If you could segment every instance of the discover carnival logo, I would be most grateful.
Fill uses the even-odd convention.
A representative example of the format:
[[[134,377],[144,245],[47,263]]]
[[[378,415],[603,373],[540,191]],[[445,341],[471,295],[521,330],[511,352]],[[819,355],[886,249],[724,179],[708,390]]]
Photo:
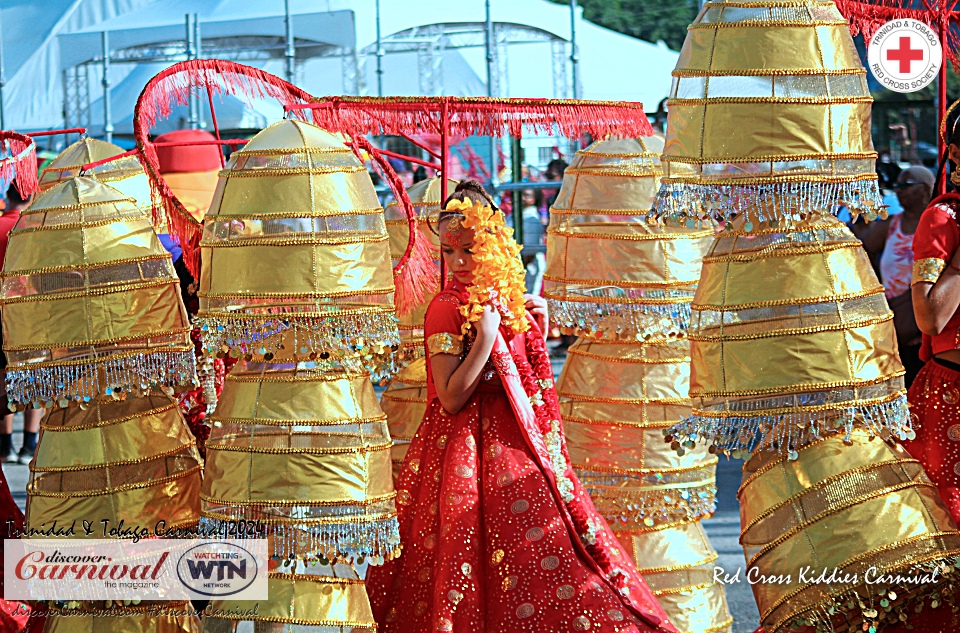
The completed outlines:
[[[268,560],[266,539],[220,540],[194,539],[95,540],[51,539],[6,539],[4,543],[4,597],[9,600],[115,600],[136,599],[152,601],[224,598],[243,600],[267,599],[267,578]]]
[[[913,19],[905,18],[889,21],[877,30],[868,45],[868,64],[873,75],[886,89],[901,93],[906,93],[918,91],[930,84],[936,77],[940,70],[943,62],[943,49],[937,33],[924,23]]]

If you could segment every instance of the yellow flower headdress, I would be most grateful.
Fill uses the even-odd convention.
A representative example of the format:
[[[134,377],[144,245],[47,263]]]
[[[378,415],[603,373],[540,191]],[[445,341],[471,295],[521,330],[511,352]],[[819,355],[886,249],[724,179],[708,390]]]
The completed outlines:
[[[473,323],[479,320],[486,302],[492,303],[500,313],[504,324],[518,334],[530,329],[526,318],[524,294],[525,286],[525,274],[519,255],[522,247],[512,239],[513,229],[505,226],[503,213],[482,202],[474,202],[467,196],[463,201],[455,200],[449,202],[444,211],[463,214],[462,226],[474,231],[473,259],[475,264],[473,280],[468,289],[468,303],[459,309],[466,320],[461,331],[466,334]]]

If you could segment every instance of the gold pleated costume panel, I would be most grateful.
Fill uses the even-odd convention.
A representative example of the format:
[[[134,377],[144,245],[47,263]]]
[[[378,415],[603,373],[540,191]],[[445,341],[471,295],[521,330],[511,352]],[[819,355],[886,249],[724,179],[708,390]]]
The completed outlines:
[[[93,401],[89,406],[50,410],[42,419],[40,437],[35,458],[30,466],[26,524],[31,529],[49,528],[54,522],[63,527],[88,521],[100,529],[102,520],[108,520],[110,526],[141,527],[151,531],[163,520],[167,529],[196,525],[199,518],[199,500],[201,461],[195,445],[195,439],[188,429],[175,400],[159,392],[148,396],[117,401]]]
[[[393,440],[392,457],[394,481],[398,477],[400,468],[410,443],[417,430],[426,410],[427,403],[425,350],[423,331],[426,309],[435,294],[427,293],[423,303],[399,319],[401,345],[399,353],[401,361],[408,364],[393,377],[381,397],[381,406],[387,417],[391,436]],[[419,231],[422,238],[426,239],[435,253],[436,275],[440,276],[440,261],[439,238],[431,227],[431,222],[435,222],[440,209],[441,197],[441,181],[438,176],[414,184],[407,191],[412,205],[417,214]],[[409,226],[406,218],[395,201],[385,208],[387,230],[389,235],[392,260],[396,263],[404,255],[409,237]],[[458,183],[448,178],[448,190],[452,192]]]
[[[319,128],[299,121],[282,121],[265,128],[241,150],[233,154],[223,170],[205,221],[201,246],[200,309],[199,322],[207,355],[231,353],[236,357],[302,361],[313,360],[318,354],[351,362],[382,380],[396,370],[396,352],[400,344],[393,307],[394,285],[384,215],[369,176],[361,162],[339,139]]]
[[[762,623],[769,632],[790,630],[796,624],[812,626],[834,620],[838,630],[861,630],[861,623],[878,627],[912,618],[922,621],[913,598],[938,600],[937,588],[946,594],[957,572],[951,568],[937,583],[876,582],[883,576],[921,577],[937,566],[941,575],[945,569],[938,561],[960,554],[960,536],[938,494],[920,466],[899,444],[869,438],[864,431],[856,430],[848,443],[838,434],[803,447],[795,461],[770,451],[758,452],[744,467],[744,482],[738,495],[741,502],[741,541],[749,564],[757,567],[763,575],[790,579],[752,584]],[[838,570],[830,582],[809,582],[798,574],[808,565],[807,580]],[[840,625],[837,621],[841,612],[850,621]],[[853,607],[848,601],[856,591]]]
[[[213,428],[207,443],[204,484],[201,492],[203,517],[218,522],[241,520],[262,521],[271,527],[277,555],[354,553],[378,558],[393,555],[398,543],[390,453],[391,443],[385,416],[381,411],[368,374],[355,374],[240,362],[228,376],[216,411],[211,418]]]
[[[43,629],[44,633],[197,633],[201,630],[199,618],[192,614],[192,606],[186,602],[162,602],[147,606],[111,606],[107,608],[101,608],[96,605],[101,603],[87,603],[78,609],[51,609],[47,614]]]
[[[611,340],[645,340],[665,335],[682,337],[689,324],[689,305],[699,273],[699,260],[711,241],[713,231],[676,229],[666,238],[663,228],[649,224],[645,217],[656,194],[662,138],[650,138],[599,141],[579,152],[564,173],[562,187],[551,210],[547,239],[547,268],[544,278],[544,296],[549,300],[551,318],[567,334],[575,330],[582,336]]]
[[[739,455],[770,446],[789,452],[825,433],[863,427],[878,435],[906,439],[910,432],[892,317],[876,275],[861,244],[840,221],[828,215],[790,229],[767,228],[747,235],[738,219],[719,235],[704,260],[702,275],[692,307],[690,395],[695,401],[693,414],[671,433],[679,443],[688,443],[694,436],[721,451]]]
[[[179,283],[168,253],[162,247],[143,208],[117,190],[89,177],[76,177],[49,188],[24,211],[10,235],[2,276],[4,347],[9,362],[7,371],[8,397],[14,406],[61,407],[121,391],[144,394],[156,387],[192,385],[196,380],[193,346],[189,338],[189,320],[180,298]]]
[[[727,607],[723,585],[713,581],[713,562],[718,558],[699,521],[712,515],[715,507],[717,458],[702,447],[679,455],[663,442],[663,430],[688,414],[689,344],[684,340],[654,343],[602,343],[581,338],[571,347],[557,386],[572,465],[598,508],[628,551],[679,631],[704,633],[729,630],[732,620]]]
[[[739,214],[746,218],[748,231],[770,220],[801,220],[843,204],[853,213],[876,217],[884,209],[877,184],[870,124],[871,100],[864,70],[849,32],[849,24],[832,2],[809,0],[727,2],[718,0],[707,2],[689,29],[676,67],[668,105],[668,133],[663,154],[663,185],[657,197],[657,213],[691,227],[712,219],[726,221]]]
[[[396,482],[410,443],[417,431],[426,411],[427,399],[426,358],[420,357],[413,361],[395,376],[381,396],[380,405],[388,420],[389,430],[393,443],[391,454],[394,482]]]
[[[126,151],[115,144],[87,137],[72,144],[66,148],[44,168],[39,177],[39,184],[41,193],[64,181],[80,175],[80,167],[122,154]],[[83,175],[97,180],[114,188],[135,201],[136,205],[145,211],[149,211],[152,205],[150,184],[147,176],[136,157],[127,156],[97,166],[84,171]],[[165,227],[157,225],[157,232],[162,233],[166,232]]]
[[[268,630],[272,633],[324,633],[328,631],[350,631],[354,633],[372,633],[377,629],[363,582],[349,565],[336,565],[332,567],[311,567],[308,573],[292,573],[270,572],[268,580],[268,600],[259,602],[252,601],[214,600],[203,620],[203,633],[257,633]],[[273,627],[265,623],[276,623]]]
[[[551,210],[544,292],[550,304],[551,318],[568,333],[575,332],[581,337],[571,346],[557,388],[570,458],[579,478],[624,547],[628,549],[675,626],[683,633],[714,633],[728,630],[732,622],[722,585],[712,580],[712,563],[717,556],[699,522],[714,512],[717,458],[701,448],[678,456],[663,440],[663,430],[689,414],[689,345],[685,338],[702,256],[713,238],[710,230],[667,229],[649,224],[646,216],[656,191],[662,140],[651,138],[600,141],[579,152],[565,172],[563,185]]]

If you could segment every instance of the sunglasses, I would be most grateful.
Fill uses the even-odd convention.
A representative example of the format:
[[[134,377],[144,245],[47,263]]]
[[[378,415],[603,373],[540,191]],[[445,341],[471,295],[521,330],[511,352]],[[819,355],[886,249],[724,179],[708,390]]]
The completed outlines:
[[[919,184],[923,184],[916,181],[912,181],[906,180],[908,181],[899,181],[895,182],[891,185],[894,190],[901,189],[905,189],[914,185]]]

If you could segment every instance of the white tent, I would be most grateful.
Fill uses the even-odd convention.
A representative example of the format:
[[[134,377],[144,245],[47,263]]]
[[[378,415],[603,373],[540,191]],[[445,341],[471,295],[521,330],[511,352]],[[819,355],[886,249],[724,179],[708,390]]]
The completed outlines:
[[[283,0],[38,0],[5,0],[2,10],[7,83],[5,97],[7,127],[24,130],[60,126],[63,121],[63,66],[95,57],[101,31],[109,30],[114,61],[110,70],[112,115],[116,134],[130,133],[133,105],[147,79],[164,67],[164,63],[117,63],[116,58],[145,58],[144,44],[154,44],[152,51],[175,50],[176,39],[184,36],[183,13],[199,13],[203,42],[214,42],[221,29],[247,23],[251,42],[277,33],[283,21]],[[486,95],[486,54],[477,35],[484,22],[484,0],[465,0],[455,3],[444,0],[381,0],[381,29],[388,54],[383,61],[383,94],[421,94]],[[295,35],[303,53],[319,54],[299,62],[296,83],[312,94],[377,94],[375,0],[291,0]],[[503,97],[571,97],[569,62],[570,8],[543,0],[492,0],[492,19],[502,37],[498,48],[497,91]],[[652,44],[601,28],[578,17],[576,31],[580,60],[580,98],[642,101],[651,112],[667,94],[678,54],[660,43]],[[218,117],[222,127],[259,127],[280,116],[277,104],[257,104],[253,109],[229,102]],[[99,65],[91,63],[89,116],[93,135],[102,131],[102,108]],[[284,61],[268,46],[245,56],[241,61],[283,76]],[[424,69],[424,54],[403,45],[426,33],[432,38],[431,68]],[[519,43],[502,44],[511,32],[526,34]],[[177,112],[166,128],[182,125]],[[432,84],[424,85],[423,77],[431,74]],[[325,22],[317,13],[332,13]]]

